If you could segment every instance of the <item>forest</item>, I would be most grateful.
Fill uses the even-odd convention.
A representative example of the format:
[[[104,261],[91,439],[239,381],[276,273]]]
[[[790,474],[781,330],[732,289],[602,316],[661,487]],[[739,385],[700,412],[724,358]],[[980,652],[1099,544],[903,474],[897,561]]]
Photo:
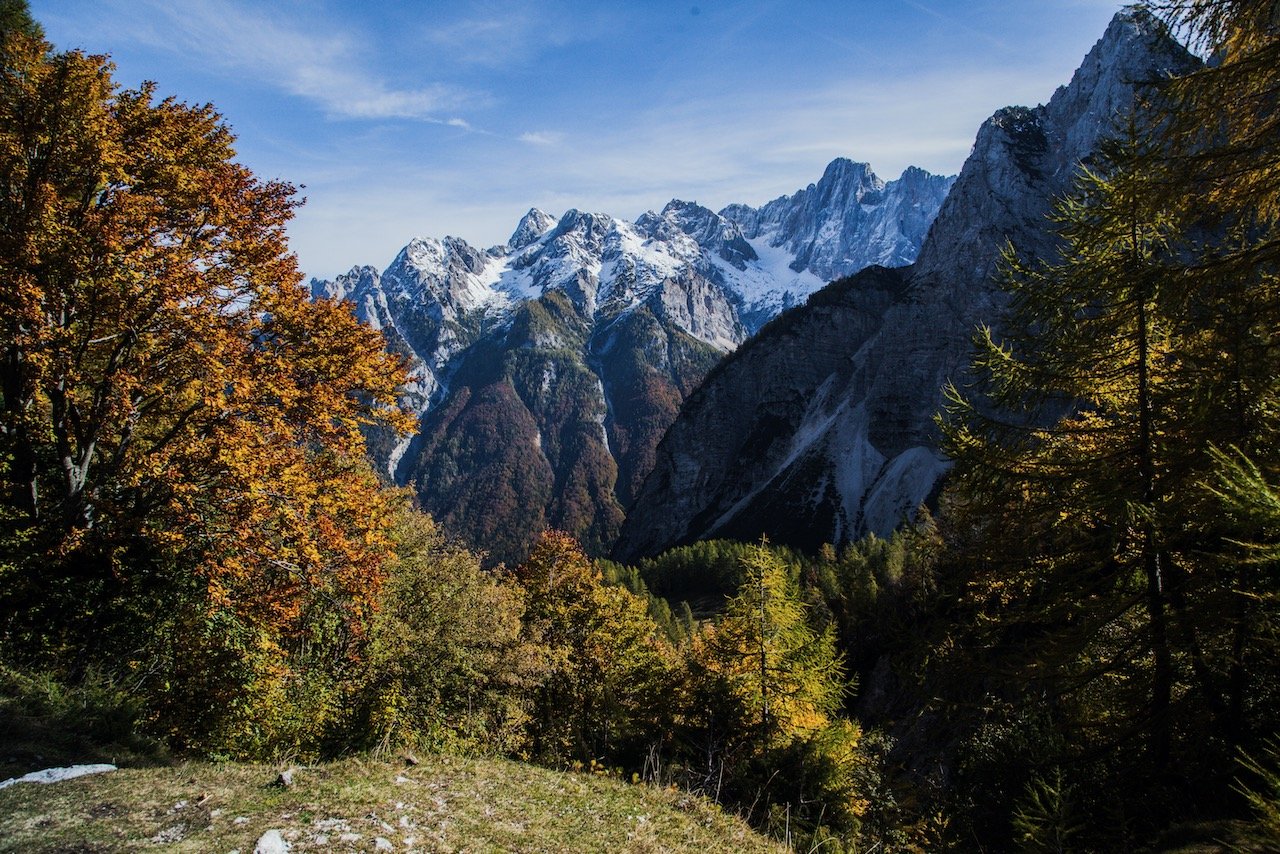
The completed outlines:
[[[406,368],[341,302],[309,298],[284,232],[300,200],[292,185],[261,179],[236,161],[233,134],[217,111],[117,85],[109,58],[53,49],[20,1],[0,4],[0,733],[11,743],[56,719],[92,738],[158,745],[169,755],[228,761],[321,761],[358,753],[490,755],[699,793],[802,851],[967,851],[1266,850],[1280,849],[1280,6],[1274,0],[1150,0],[1149,11],[1212,62],[1190,75],[1154,82],[1054,210],[1058,256],[1030,259],[1009,246],[1000,273],[1009,311],[999,326],[975,330],[973,362],[936,421],[953,468],[940,497],[898,533],[807,554],[767,542],[701,541],[628,566],[593,557],[564,532],[544,531],[519,565],[492,567],[372,470],[365,437],[412,427],[395,402]]]

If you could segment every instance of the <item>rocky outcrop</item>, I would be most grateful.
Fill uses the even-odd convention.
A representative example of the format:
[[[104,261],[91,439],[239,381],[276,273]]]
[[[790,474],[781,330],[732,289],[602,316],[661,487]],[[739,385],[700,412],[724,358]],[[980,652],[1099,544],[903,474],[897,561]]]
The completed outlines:
[[[869,165],[841,158],[830,163],[819,181],[789,197],[781,197],[757,209],[741,205],[728,206],[720,214],[738,224],[747,239],[765,241],[770,247],[783,247],[795,258],[790,267],[797,271],[808,270],[827,282],[873,265],[892,267],[909,265],[917,256],[931,223],[955,179],[932,175],[915,167],[908,168],[898,180],[884,183],[871,171]]]
[[[891,304],[878,311],[875,330],[866,330],[870,302],[831,313],[824,292],[767,327],[716,370],[693,396],[656,451],[655,466],[627,518],[614,555],[629,561],[689,541],[718,536],[754,539],[765,533],[777,541],[812,548],[824,542],[845,542],[869,531],[887,534],[932,494],[948,464],[938,452],[933,415],[941,407],[943,385],[966,370],[975,325],[998,321],[1003,299],[993,279],[1001,249],[1009,242],[1027,256],[1050,257],[1056,244],[1047,219],[1053,200],[1069,191],[1074,173],[1133,103],[1136,91],[1149,81],[1193,68],[1196,61],[1144,12],[1126,10],[1117,16],[1071,80],[1042,107],[1001,109],[981,127],[972,152],[932,226],[913,267],[907,270]],[[832,288],[839,292],[882,286],[881,274],[870,271]],[[865,186],[854,172],[834,184],[848,188]],[[800,343],[789,334],[794,328],[807,330]],[[809,364],[802,357],[809,352],[822,355]]]

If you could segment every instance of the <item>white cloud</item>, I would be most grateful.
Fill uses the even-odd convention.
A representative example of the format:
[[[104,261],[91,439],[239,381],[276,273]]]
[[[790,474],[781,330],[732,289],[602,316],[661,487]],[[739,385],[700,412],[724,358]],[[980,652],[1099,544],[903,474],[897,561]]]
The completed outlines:
[[[308,272],[330,275],[358,262],[384,266],[411,237],[453,234],[481,247],[504,241],[531,204],[552,212],[576,208],[632,218],[677,196],[716,209],[735,201],[757,205],[815,182],[828,162],[839,155],[865,161],[885,180],[896,178],[907,165],[917,165],[939,174],[959,171],[982,121],[1006,103],[1045,101],[1063,80],[1050,69],[1036,75],[1020,70],[935,74],[879,83],[850,78],[800,92],[748,92],[673,103],[627,116],[625,121],[585,123],[568,133],[541,131],[512,136],[476,135],[460,150],[427,164],[389,152],[381,166],[365,159],[366,173],[308,179],[310,203],[300,212],[293,242]]]
[[[626,14],[624,10],[610,8],[610,4],[565,3],[561,0],[487,0],[479,4],[451,4],[430,17],[430,22],[422,28],[420,37],[436,54],[462,66],[498,68],[533,63],[542,53],[619,32],[619,19]],[[450,12],[469,16],[448,20]]]
[[[332,118],[359,119],[413,118],[443,124],[437,113],[481,100],[475,94],[437,83],[406,87],[398,86],[371,71],[359,43],[309,22],[324,19],[269,11],[234,0],[192,0],[177,5],[163,0],[135,0],[115,3],[117,25],[128,30],[128,36],[169,51],[198,57],[210,66],[276,86],[291,95],[309,100]]]
[[[552,131],[538,131],[522,133],[518,136],[518,140],[522,142],[537,146],[553,146],[561,142],[564,138],[564,134]]]

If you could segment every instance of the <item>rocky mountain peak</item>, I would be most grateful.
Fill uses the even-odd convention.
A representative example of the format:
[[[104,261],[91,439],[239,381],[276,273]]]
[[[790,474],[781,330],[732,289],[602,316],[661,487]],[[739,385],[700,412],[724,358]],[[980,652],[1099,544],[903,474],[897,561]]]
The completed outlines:
[[[677,229],[739,270],[745,270],[747,262],[758,260],[756,252],[746,240],[736,223],[696,203],[673,199],[663,209],[660,219],[674,225]]]
[[[313,278],[310,283],[312,299],[321,298],[344,300],[355,300],[358,296],[378,286],[380,282],[380,274],[376,268],[368,265],[355,265],[347,273],[338,275],[332,280],[321,280]]]
[[[733,205],[721,210],[721,216],[736,223],[759,252],[761,240],[765,246],[785,249],[793,258],[789,268],[795,272],[810,271],[823,281],[833,280],[873,265],[893,267],[912,263],[922,244],[933,217],[955,179],[930,175],[922,170],[904,173],[904,177],[886,184],[866,164],[839,157],[827,166],[821,179],[790,196],[780,197],[758,209],[743,205]]]
[[[614,554],[629,561],[684,542],[722,535],[752,541],[761,535],[802,548],[852,540],[869,531],[883,535],[902,523],[933,491],[949,464],[939,453],[934,419],[947,381],[963,381],[976,324],[999,324],[1004,297],[992,275],[1006,243],[1029,256],[1050,257],[1057,241],[1047,216],[1055,199],[1070,191],[1073,177],[1152,80],[1193,70],[1197,62],[1146,13],[1129,9],[1118,14],[1072,78],[1043,106],[1002,108],[983,124],[960,175],[931,223],[914,265],[899,271],[868,270],[835,284],[731,354],[690,398],[656,450],[654,467],[630,509]],[[810,270],[821,271],[854,250],[856,236],[875,223],[906,223],[905,214],[941,180],[909,172],[874,195],[870,175],[855,164],[833,164],[818,184],[757,210],[740,207],[722,212],[740,223],[748,238],[771,233],[770,245],[787,245]],[[819,206],[814,200],[842,195],[859,199],[855,206]]]
[[[537,241],[554,228],[558,221],[549,214],[535,207],[530,209],[522,218],[507,244],[508,248],[513,251],[521,249]]]
[[[1200,61],[1169,35],[1165,26],[1141,8],[1130,7],[1117,13],[1100,39],[1086,57],[1068,85],[1059,88],[1044,109],[1050,132],[1061,136],[1060,156],[1054,166],[1072,173],[1076,165],[1096,148],[1100,137],[1114,130],[1116,119],[1132,111],[1137,95],[1151,85],[1170,76],[1188,73],[1200,65]]]
[[[843,200],[862,199],[867,193],[877,193],[885,187],[884,182],[871,170],[870,163],[856,162],[846,158],[836,158],[827,166],[821,179],[807,190],[811,194],[816,193],[816,203],[837,198]]]
[[[854,272],[870,258],[908,264],[951,181],[921,172],[896,195],[863,164],[841,158],[813,186],[759,209],[731,206],[742,218],[677,199],[633,222],[571,208],[557,219],[534,207],[523,216],[507,244],[482,251],[455,237],[413,239],[381,274],[366,267],[312,286],[315,293],[348,299],[361,319],[382,331],[390,347],[407,356],[413,375],[401,401],[420,415],[418,434],[406,439],[382,433],[371,438],[371,454],[392,477],[417,489],[424,506],[455,531],[504,559],[520,559],[513,550],[547,524],[573,531],[598,548],[611,542],[627,504],[652,466],[654,447],[685,397],[719,358],[776,315],[821,288],[831,272]],[[872,312],[882,309],[893,288],[877,287],[848,299]],[[746,235],[742,217],[768,226]]]

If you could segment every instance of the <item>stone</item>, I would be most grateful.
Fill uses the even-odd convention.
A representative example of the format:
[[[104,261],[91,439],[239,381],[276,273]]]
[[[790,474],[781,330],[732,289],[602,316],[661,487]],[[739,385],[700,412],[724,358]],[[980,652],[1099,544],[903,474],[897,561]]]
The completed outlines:
[[[291,846],[285,839],[281,831],[273,829],[267,831],[260,836],[254,848],[254,854],[287,854]]]

